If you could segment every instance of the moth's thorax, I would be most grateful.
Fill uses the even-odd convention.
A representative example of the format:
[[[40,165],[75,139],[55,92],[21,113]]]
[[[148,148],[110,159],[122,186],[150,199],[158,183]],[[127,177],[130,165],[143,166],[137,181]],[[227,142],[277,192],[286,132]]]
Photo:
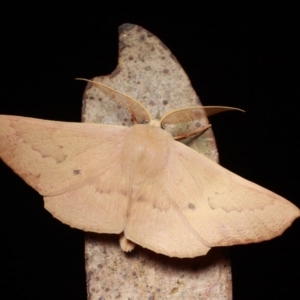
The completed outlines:
[[[145,175],[149,177],[155,176],[163,167],[167,163],[171,146],[174,141],[170,133],[167,132],[160,128],[154,127],[147,124],[132,126],[124,145],[123,154],[124,152],[124,157],[130,158],[123,164],[126,169],[126,174],[130,174],[130,176],[134,176],[137,180],[141,174],[145,179]]]

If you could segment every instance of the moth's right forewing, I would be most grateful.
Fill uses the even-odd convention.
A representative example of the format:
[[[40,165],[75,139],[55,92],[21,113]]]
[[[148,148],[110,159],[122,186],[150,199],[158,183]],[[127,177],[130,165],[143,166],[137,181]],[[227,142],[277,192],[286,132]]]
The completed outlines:
[[[176,200],[183,214],[190,224],[198,233],[202,238],[205,244],[210,247],[219,246],[225,246],[258,242],[271,239],[282,234],[285,229],[290,226],[293,221],[300,216],[300,209],[282,197],[262,187],[239,176],[211,161],[206,157],[179,143],[175,143],[173,149],[172,156],[176,159],[177,163],[173,165],[173,173],[178,174],[180,173],[184,179],[181,185],[181,189],[190,192]]]

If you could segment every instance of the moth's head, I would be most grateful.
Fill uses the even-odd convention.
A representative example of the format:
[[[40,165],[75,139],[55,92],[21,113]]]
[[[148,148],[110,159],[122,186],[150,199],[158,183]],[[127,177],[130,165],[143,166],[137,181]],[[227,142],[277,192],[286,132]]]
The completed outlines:
[[[155,120],[151,119],[149,123],[150,126],[154,127],[161,128],[161,121],[159,120]]]

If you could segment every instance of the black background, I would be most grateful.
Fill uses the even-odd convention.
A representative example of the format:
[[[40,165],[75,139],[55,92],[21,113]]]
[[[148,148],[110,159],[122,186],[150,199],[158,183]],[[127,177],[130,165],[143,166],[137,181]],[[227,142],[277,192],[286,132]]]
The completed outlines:
[[[209,12],[191,7],[172,7],[164,12],[155,7],[133,8],[129,7],[123,9],[116,4],[114,8],[81,7],[75,15],[73,6],[64,12],[58,8],[35,8],[36,13],[22,13],[22,8],[12,9],[6,13],[6,22],[1,26],[2,95],[0,103],[0,113],[66,121],[80,121],[81,111],[81,99],[85,83],[73,80],[77,77],[89,78],[111,73],[117,65],[118,47],[118,26],[126,22],[140,25],[157,36],[167,45],[183,66],[204,105],[225,105],[245,109],[247,113],[225,113],[211,118],[218,145],[222,166],[285,197],[300,207],[298,187],[299,181],[299,153],[298,126],[299,76],[296,72],[296,57],[298,60],[296,21],[292,14],[293,9],[278,8],[276,12],[259,8],[254,15],[248,8],[241,9],[239,13],[220,11]],[[42,198],[1,162],[0,166],[2,239],[1,246],[1,290],[12,299],[86,299],[85,285],[83,233],[60,223],[44,210]],[[298,299],[300,280],[299,243],[300,219],[280,237],[263,243],[231,247],[234,300],[244,299]]]

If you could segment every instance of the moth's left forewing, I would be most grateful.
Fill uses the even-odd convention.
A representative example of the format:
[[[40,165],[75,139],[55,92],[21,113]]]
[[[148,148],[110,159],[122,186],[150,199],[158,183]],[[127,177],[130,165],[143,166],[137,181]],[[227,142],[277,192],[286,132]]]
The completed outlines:
[[[175,182],[181,180],[180,189],[183,192],[178,192],[174,199],[180,208],[180,210],[188,222],[199,235],[207,246],[226,246],[236,244],[240,244],[263,241],[273,238],[281,234],[296,218],[300,216],[300,211],[296,206],[282,197],[231,172],[211,161],[204,156],[185,146],[179,143],[174,142],[171,155],[174,162],[172,168],[175,175]]]
[[[115,160],[113,156],[120,158],[121,148],[128,132],[129,128],[121,126],[100,124],[72,123],[51,121],[17,116],[0,115],[0,158],[28,183],[42,195],[47,195],[54,194],[75,184],[85,178],[92,176],[101,172],[101,164],[105,168],[108,162]]]
[[[8,116],[0,115],[0,158],[31,186],[44,196],[45,208],[61,221],[69,225],[80,229],[102,233],[119,233],[124,229],[129,198],[128,184],[122,170],[123,155],[122,150],[130,128],[114,125],[59,122],[14,116]]]

